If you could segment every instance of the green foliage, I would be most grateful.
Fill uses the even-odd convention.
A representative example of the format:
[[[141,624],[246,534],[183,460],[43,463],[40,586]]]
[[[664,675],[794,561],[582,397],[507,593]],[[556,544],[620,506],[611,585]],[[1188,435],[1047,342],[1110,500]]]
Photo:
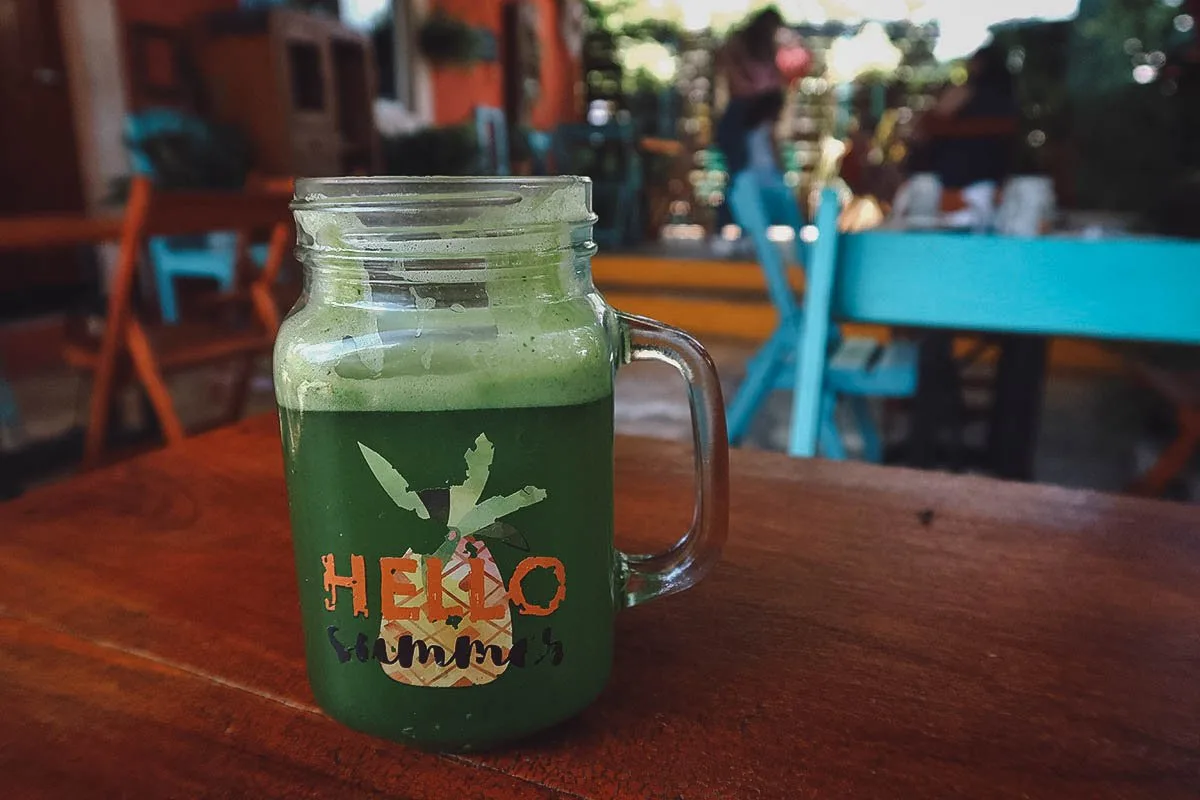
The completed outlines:
[[[679,41],[684,33],[681,26],[669,20],[647,19],[636,22],[626,24],[613,31],[619,36],[623,36],[642,41],[655,41],[665,44],[673,44]]]
[[[617,59],[617,34],[607,25],[607,18],[611,10],[592,0],[585,3],[588,22],[583,45],[583,64],[588,100],[618,98],[622,88],[622,69]]]
[[[484,48],[480,32],[460,19],[439,11],[428,17],[418,31],[418,46],[422,54],[433,63],[442,64],[468,64],[481,60]]]
[[[1069,45],[1072,24],[1068,22],[1038,22],[1006,23],[992,28],[995,43],[1007,53],[1009,70],[1013,75],[1021,126],[1015,153],[1014,171],[1020,174],[1037,174],[1051,171],[1051,159],[1060,158],[1071,134],[1071,105],[1067,85]]]
[[[140,147],[152,163],[155,186],[162,190],[232,190],[242,188],[252,166],[252,150],[244,134],[235,126],[206,122],[206,135],[201,137],[174,133],[158,135],[142,140]],[[110,180],[108,196],[104,199],[107,204],[121,204],[127,198],[131,181],[129,176],[121,176]]]
[[[1102,94],[1077,100],[1074,116],[1075,140],[1080,166],[1076,182],[1080,204],[1087,207],[1137,211],[1147,211],[1155,203],[1163,188],[1176,178],[1181,168],[1177,144],[1178,118],[1176,104],[1164,96],[1159,86],[1130,84]]]
[[[1158,51],[1168,51],[1177,39],[1172,20],[1183,10],[1168,5],[1159,0],[1081,0],[1070,49],[1070,88],[1073,97],[1099,94],[1132,83],[1132,71],[1143,54]]]
[[[1182,93],[1173,95],[1161,79],[1142,85],[1133,81],[1133,68],[1149,62],[1151,53],[1170,53],[1180,40],[1172,19],[1184,10],[1156,0],[1082,0],[1069,49],[1069,91],[1074,144],[1078,159],[1077,188],[1081,206],[1140,212],[1153,217],[1164,191],[1189,170],[1185,154],[1187,102]]]
[[[237,127],[213,123],[209,125],[208,135],[202,139],[189,136],[165,135],[144,140],[142,147],[154,165],[156,185],[164,189],[236,189],[243,186],[251,164],[251,149],[244,134]]]

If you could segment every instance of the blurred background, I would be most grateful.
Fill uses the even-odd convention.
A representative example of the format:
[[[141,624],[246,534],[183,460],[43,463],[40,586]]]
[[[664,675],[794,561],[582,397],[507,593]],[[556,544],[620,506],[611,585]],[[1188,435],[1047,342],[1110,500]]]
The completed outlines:
[[[927,0],[60,0],[0,0],[0,219],[15,236],[45,223],[121,216],[135,175],[149,176],[161,192],[262,189],[301,175],[590,175],[597,184],[597,283],[615,305],[688,328],[714,352],[731,398],[784,312],[769,296],[770,256],[728,202],[734,177],[746,170],[787,188],[801,216],[764,230],[770,242],[801,263],[822,189],[838,193],[846,231],[954,229],[968,235],[1059,235],[1087,239],[1200,236],[1200,0],[1011,0],[998,4]],[[1040,336],[1022,380],[1004,382],[1002,364],[1029,343],[920,334],[923,394],[873,403],[887,461],[1185,500],[1200,496],[1195,455],[1200,388],[1193,348]],[[92,380],[66,353],[80,336],[99,341],[108,316],[118,247],[66,239],[0,250],[0,495],[71,473],[78,463]],[[210,294],[228,294],[254,280],[254,253],[215,233],[148,243],[132,288],[134,313],[179,337]],[[623,378],[617,417],[622,432],[688,438],[687,403],[672,377],[634,368]],[[180,416],[189,425],[204,419],[235,386],[220,367],[205,365],[168,378]],[[117,444],[134,450],[159,443],[163,422],[134,380],[118,393],[109,426]],[[747,446],[782,451],[788,436],[790,399],[770,393],[755,403],[741,441]],[[990,454],[1007,415],[1018,415],[1025,451],[1003,463]],[[273,407],[267,359],[250,375],[246,412]],[[289,263],[271,290],[284,312],[299,291],[297,267]],[[955,417],[913,445],[923,416]],[[865,325],[850,332],[886,342],[905,333]],[[1171,463],[1149,487],[1138,481],[1167,455]],[[855,456],[864,444],[847,425],[845,447]],[[1028,188],[1017,214],[1013,178]],[[1010,389],[1024,399],[1005,405],[995,399]],[[237,330],[248,318],[232,314],[221,323]]]

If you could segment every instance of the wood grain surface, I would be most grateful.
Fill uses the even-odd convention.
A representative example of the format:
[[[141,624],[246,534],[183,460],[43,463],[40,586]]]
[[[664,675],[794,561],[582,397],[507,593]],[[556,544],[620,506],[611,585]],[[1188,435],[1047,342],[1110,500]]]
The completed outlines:
[[[601,699],[573,722],[500,752],[466,757],[424,753],[354,733],[320,715],[306,684],[276,421],[260,418],[162,452],[30,494],[0,509],[0,781],[3,797],[553,797],[592,798],[1197,797],[1200,783],[1200,513],[1193,507],[861,465],[795,460],[747,450],[735,453],[731,536],[724,561],[694,590],[621,614],[613,679]],[[690,453],[675,444],[620,438],[617,469],[619,542],[632,550],[674,540],[690,515]]]

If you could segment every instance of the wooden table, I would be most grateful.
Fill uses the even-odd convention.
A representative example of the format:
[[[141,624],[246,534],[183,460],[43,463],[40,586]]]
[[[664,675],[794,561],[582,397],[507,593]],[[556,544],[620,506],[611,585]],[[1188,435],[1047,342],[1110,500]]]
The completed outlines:
[[[144,458],[37,492],[0,509],[0,774],[6,797],[403,797],[407,798],[1196,797],[1200,781],[1200,514],[1196,508],[1048,488],[745,452],[734,452],[732,532],[725,559],[696,590],[621,614],[614,676],[603,698],[576,720],[533,741],[489,755],[432,755],[357,734],[324,717],[314,706],[306,682],[275,419],[266,416]],[[691,459],[682,445],[623,438],[618,443],[618,525],[624,545],[648,548],[670,537],[690,514]]]

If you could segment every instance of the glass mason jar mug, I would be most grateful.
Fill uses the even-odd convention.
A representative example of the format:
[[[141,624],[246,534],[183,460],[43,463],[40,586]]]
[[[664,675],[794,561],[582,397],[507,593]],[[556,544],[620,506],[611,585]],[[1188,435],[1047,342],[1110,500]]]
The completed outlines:
[[[727,531],[727,448],[720,386],[708,354],[686,334],[649,320],[614,312],[597,293],[591,279],[591,183],[585,178],[536,179],[360,178],[298,180],[294,208],[306,290],[280,330],[275,352],[275,374],[310,683],[322,708],[351,727],[393,739],[453,750],[485,747],[547,727],[580,711],[600,694],[613,658],[613,616],[618,609],[689,587],[715,562]],[[674,364],[688,380],[696,451],[697,497],[693,527],[671,550],[653,556],[625,555],[613,545],[613,386],[616,367],[642,358]]]

